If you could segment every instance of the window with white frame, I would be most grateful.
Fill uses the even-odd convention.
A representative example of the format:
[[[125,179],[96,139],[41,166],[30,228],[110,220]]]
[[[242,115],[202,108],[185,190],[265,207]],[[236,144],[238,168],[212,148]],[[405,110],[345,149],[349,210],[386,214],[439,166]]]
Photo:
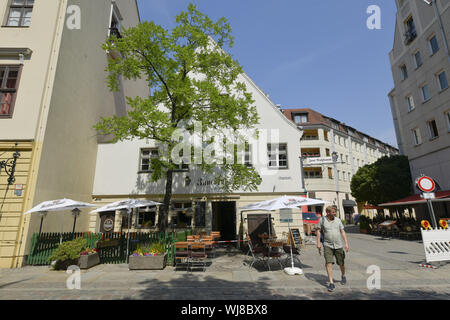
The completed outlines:
[[[448,132],[450,132],[450,111],[446,111],[448,112],[445,112],[445,117],[447,125]]]
[[[404,64],[400,66],[401,76],[401,80],[404,80],[408,78],[408,73],[407,68],[405,64]]]
[[[407,102],[408,112],[409,112],[415,109],[415,105],[414,102],[413,97],[412,95],[408,95],[406,98]]]
[[[159,153],[158,148],[149,148],[147,149],[141,149],[140,152],[140,156],[139,171],[148,172],[151,170],[151,159],[153,158],[157,158],[159,157]]]
[[[416,69],[420,67],[423,64],[421,55],[420,51],[418,51],[412,56],[414,56],[414,60]]]
[[[268,152],[269,164],[269,168],[277,168],[281,169],[286,168],[288,167],[287,152],[287,144],[268,144]]]
[[[441,91],[447,89],[448,87],[448,81],[446,76],[446,72],[444,71],[440,72],[442,73],[437,74],[437,78],[439,85]]]
[[[439,136],[437,127],[436,122],[434,119],[427,122],[428,127],[430,136],[430,139],[433,139],[438,137]]]
[[[120,14],[119,10],[115,4],[112,4],[110,22],[108,36],[116,36],[117,38],[121,38],[120,29],[121,31],[121,22],[122,18]]]
[[[432,55],[436,53],[439,49],[438,40],[437,42],[437,38],[434,34],[429,40],[430,55]]]
[[[309,122],[308,121],[308,114],[306,113],[296,113],[298,114],[293,114],[293,119],[296,124],[303,123]]]
[[[245,143],[244,158],[244,165],[248,167],[251,167],[252,165],[252,160],[251,145],[247,143]]]
[[[429,86],[425,84],[421,87],[420,87],[422,95],[422,101],[424,102],[428,101],[431,97],[430,95]]]
[[[26,27],[30,26],[31,22],[31,18],[34,4],[35,0],[12,0],[10,6],[6,25],[10,27]]]

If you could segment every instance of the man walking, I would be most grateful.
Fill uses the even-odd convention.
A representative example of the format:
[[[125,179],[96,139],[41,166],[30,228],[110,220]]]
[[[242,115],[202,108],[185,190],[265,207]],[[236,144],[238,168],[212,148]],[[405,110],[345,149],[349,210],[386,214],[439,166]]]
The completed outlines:
[[[318,229],[316,230],[317,242],[317,246],[320,255],[322,246],[321,235],[323,232],[323,239],[324,255],[326,263],[326,268],[329,279],[328,291],[332,292],[335,288],[332,272],[332,266],[334,263],[334,257],[341,270],[342,275],[341,284],[346,284],[345,267],[344,261],[345,257],[345,253],[342,244],[341,238],[343,238],[345,243],[345,251],[348,252],[349,248],[347,237],[342,223],[340,219],[336,217],[336,209],[329,205],[326,209],[326,216],[321,218],[319,222]]]

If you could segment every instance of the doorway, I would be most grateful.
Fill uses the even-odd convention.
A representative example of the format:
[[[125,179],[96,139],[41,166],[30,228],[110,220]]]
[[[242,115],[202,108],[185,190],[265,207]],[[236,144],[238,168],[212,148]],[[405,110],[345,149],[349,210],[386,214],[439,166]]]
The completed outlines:
[[[271,214],[248,214],[247,219],[248,233],[251,239],[253,244],[257,244],[262,245],[262,239],[258,237],[258,234],[273,234]]]
[[[212,202],[212,231],[220,231],[221,236],[220,240],[236,240],[236,202],[232,201],[227,202]]]

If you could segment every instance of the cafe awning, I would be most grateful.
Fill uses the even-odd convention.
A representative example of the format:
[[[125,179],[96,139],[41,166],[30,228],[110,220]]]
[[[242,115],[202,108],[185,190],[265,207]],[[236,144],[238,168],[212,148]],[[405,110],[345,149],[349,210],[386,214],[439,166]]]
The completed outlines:
[[[423,199],[420,194],[416,194],[411,196],[394,201],[381,204],[379,206],[385,207],[398,206],[407,206],[419,204],[426,204],[426,199]],[[431,199],[432,202],[443,202],[450,201],[450,190],[447,190],[443,191],[435,192],[435,199]]]

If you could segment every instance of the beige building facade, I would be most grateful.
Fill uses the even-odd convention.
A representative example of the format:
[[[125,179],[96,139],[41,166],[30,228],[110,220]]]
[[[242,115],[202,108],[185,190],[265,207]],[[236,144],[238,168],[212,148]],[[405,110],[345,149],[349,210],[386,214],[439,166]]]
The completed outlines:
[[[344,124],[338,120],[325,116],[310,108],[298,108],[286,109],[282,108],[282,113],[290,120],[296,124],[303,133],[300,152],[302,159],[304,186],[310,197],[323,200],[338,207],[338,216],[350,223],[354,214],[362,211],[364,204],[357,204],[351,194],[350,184],[353,176],[364,165],[370,164],[384,156],[398,155],[398,149]],[[323,207],[309,208],[314,212],[322,213]],[[332,160],[334,152],[336,159],[336,164]]]
[[[424,0],[396,0],[397,8],[397,17],[393,49],[389,55],[395,87],[388,95],[390,100],[392,113],[400,152],[409,158],[413,182],[422,175],[430,176],[437,182],[441,190],[450,190],[450,92],[449,88],[450,72],[450,56],[448,45],[450,38],[450,2],[445,0],[429,1],[431,5],[426,4]],[[415,189],[415,193],[419,193],[419,189]]]
[[[2,20],[0,28],[0,95],[1,99],[0,120],[0,162],[10,159],[16,150],[20,152],[16,167],[14,183],[7,182],[9,177],[3,170],[0,176],[0,268],[21,267],[30,248],[31,235],[39,230],[41,220],[39,214],[23,215],[26,211],[43,201],[64,198],[70,198],[91,203],[98,144],[99,140],[93,126],[101,117],[126,114],[125,96],[147,96],[148,88],[144,81],[136,82],[122,81],[120,92],[112,93],[107,86],[105,69],[109,57],[113,52],[106,52],[100,47],[110,34],[138,24],[140,20],[136,0],[55,0],[15,1],[0,1],[0,16]],[[42,232],[72,231],[74,222],[70,212],[47,214],[42,225]],[[77,218],[75,231],[84,231],[88,228],[90,216],[83,209],[81,216]],[[65,215],[64,224],[61,224],[61,214]]]

